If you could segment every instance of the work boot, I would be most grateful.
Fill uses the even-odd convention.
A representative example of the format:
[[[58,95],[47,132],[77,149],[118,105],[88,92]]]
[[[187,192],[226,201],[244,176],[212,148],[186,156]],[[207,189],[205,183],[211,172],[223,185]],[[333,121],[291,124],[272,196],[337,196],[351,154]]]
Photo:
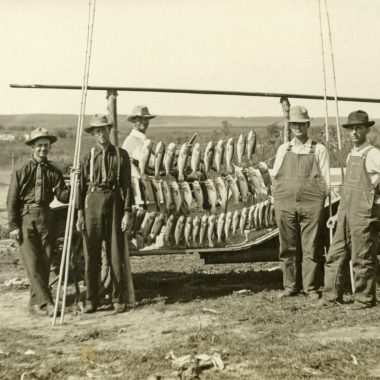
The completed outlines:
[[[121,313],[125,311],[125,305],[121,303],[115,303],[113,304],[114,310],[114,312],[117,313]]]
[[[355,302],[346,306],[349,308],[347,309],[355,311],[360,310],[371,308],[375,306],[375,305],[363,303],[361,302]]]
[[[97,311],[97,307],[93,305],[93,304],[89,302],[90,303],[87,303],[83,310],[83,313],[89,314],[91,313],[95,313]]]
[[[306,292],[305,294],[308,298],[309,300],[314,301],[319,301],[317,300],[321,299],[321,293],[316,291],[312,291],[310,292]]]
[[[32,314],[42,316],[46,316],[47,314],[47,312],[45,308],[40,306],[36,304],[29,307],[29,310]]]
[[[299,291],[297,291],[288,289],[284,291],[278,295],[278,298],[281,299],[291,297],[297,296],[299,293]]]
[[[342,300],[327,300],[323,298],[321,299],[319,299],[318,302],[317,302],[310,304],[310,306],[318,308],[326,308],[337,307],[342,306],[343,303]]]

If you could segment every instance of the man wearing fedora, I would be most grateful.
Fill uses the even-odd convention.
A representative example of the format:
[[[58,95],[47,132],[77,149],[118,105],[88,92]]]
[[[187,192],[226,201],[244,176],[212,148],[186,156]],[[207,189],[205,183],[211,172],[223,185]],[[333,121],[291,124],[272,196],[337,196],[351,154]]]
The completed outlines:
[[[376,302],[376,280],[377,252],[380,224],[380,193],[379,189],[380,177],[380,150],[369,144],[366,140],[367,136],[375,122],[370,121],[366,112],[359,110],[349,114],[347,123],[342,126],[349,130],[351,140],[354,146],[347,159],[347,165],[338,213],[329,219],[327,226],[332,229],[337,223],[335,234],[326,259],[325,270],[325,284],[323,294],[323,300],[318,304],[328,306],[341,304],[343,300],[342,270],[351,258],[353,267],[355,298],[352,309],[360,309],[375,306]]]
[[[276,219],[279,230],[280,250],[279,255],[283,273],[284,292],[279,295],[280,298],[294,296],[302,291],[312,299],[318,299],[320,295],[322,262],[322,248],[319,243],[320,232],[323,225],[323,217],[325,198],[328,193],[330,184],[329,169],[329,156],[325,146],[310,139],[308,135],[310,120],[307,109],[301,106],[290,107],[289,116],[289,126],[294,138],[289,142],[283,144],[278,148],[273,169],[274,178],[272,188]],[[261,162],[258,167],[265,172],[268,168]]]
[[[32,148],[32,158],[25,164],[13,172],[7,198],[7,203],[10,237],[19,242],[19,249],[26,269],[30,284],[30,310],[38,314],[53,316],[54,310],[53,300],[49,285],[50,264],[54,247],[54,220],[49,206],[55,196],[60,201],[66,204],[69,200],[69,190],[65,184],[62,173],[53,163],[47,159],[52,144],[58,140],[43,127],[32,131],[29,139],[25,143]]]
[[[124,242],[122,233],[129,225],[129,214],[133,203],[131,187],[131,169],[129,156],[126,151],[110,143],[110,134],[111,124],[105,115],[95,115],[91,120],[89,126],[84,130],[94,136],[95,144],[83,158],[81,164],[81,174],[78,198],[78,209],[77,230],[83,232],[84,240],[85,274],[87,292],[84,313],[92,313],[96,311],[99,303],[99,282],[102,242],[105,241],[113,286],[112,300],[115,311],[120,312],[124,311],[123,289],[123,262]]]

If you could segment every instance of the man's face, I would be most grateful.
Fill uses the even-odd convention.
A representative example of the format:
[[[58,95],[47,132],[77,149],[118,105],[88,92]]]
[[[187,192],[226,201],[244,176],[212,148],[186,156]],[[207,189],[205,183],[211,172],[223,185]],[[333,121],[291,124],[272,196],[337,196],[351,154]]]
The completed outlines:
[[[149,119],[145,117],[135,117],[134,122],[134,127],[139,131],[145,134],[147,129],[148,129],[149,123]]]
[[[47,158],[49,152],[51,148],[51,144],[49,139],[47,138],[39,138],[33,143],[32,148],[34,156],[37,158],[43,159]]]
[[[95,127],[92,129],[92,133],[95,137],[96,141],[99,145],[106,145],[110,140],[109,135],[110,137],[110,130],[109,126],[102,126],[100,127]]]
[[[293,135],[297,138],[302,139],[306,138],[308,135],[308,129],[310,124],[309,122],[301,123],[289,122],[289,126]]]
[[[368,134],[370,129],[368,126],[362,125],[354,125],[349,128],[350,136],[350,138],[353,143],[358,146],[362,144],[366,141],[367,134]]]

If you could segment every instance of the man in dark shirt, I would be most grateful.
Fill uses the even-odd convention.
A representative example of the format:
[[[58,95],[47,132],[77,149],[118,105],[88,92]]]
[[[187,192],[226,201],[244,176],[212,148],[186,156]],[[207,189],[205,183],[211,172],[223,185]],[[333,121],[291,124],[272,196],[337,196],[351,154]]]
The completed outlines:
[[[30,307],[32,311],[41,315],[53,316],[54,308],[53,300],[49,285],[50,264],[54,246],[54,227],[52,215],[49,205],[55,196],[60,201],[66,204],[69,200],[69,190],[66,186],[61,171],[51,162],[47,158],[51,145],[58,139],[43,128],[38,128],[32,132],[30,139],[25,143],[32,148],[32,158],[25,164],[13,172],[7,198],[10,238],[19,241],[20,252],[26,269],[30,284]]]
[[[130,213],[133,201],[132,195],[130,159],[126,151],[111,144],[109,138],[111,125],[106,116],[96,114],[85,129],[86,133],[90,133],[95,137],[96,145],[84,157],[81,163],[81,175],[78,198],[78,211],[77,230],[83,232],[84,240],[85,276],[87,291],[85,313],[92,313],[96,311],[98,306],[99,275],[101,259],[102,242],[105,241],[108,258],[110,265],[113,288],[112,301],[116,312],[124,312],[123,287],[123,256],[124,242],[122,233],[128,226]]]

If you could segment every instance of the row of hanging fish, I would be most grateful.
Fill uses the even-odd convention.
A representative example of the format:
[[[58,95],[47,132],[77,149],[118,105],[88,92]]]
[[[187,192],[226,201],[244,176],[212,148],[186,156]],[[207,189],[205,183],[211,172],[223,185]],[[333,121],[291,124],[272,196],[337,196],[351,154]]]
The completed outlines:
[[[213,170],[218,173],[223,172],[231,174],[234,172],[234,165],[243,166],[244,163],[251,160],[256,148],[256,133],[252,129],[247,136],[241,134],[235,144],[234,138],[229,138],[226,142],[221,139],[215,145],[211,140],[204,149],[203,155],[200,143],[191,144],[187,141],[180,146],[178,152],[176,143],[171,143],[166,147],[163,142],[159,142],[153,151],[153,142],[149,139],[145,140],[142,150],[141,159],[139,162],[139,169],[142,176],[146,175],[149,164],[155,177],[164,176],[175,175],[179,182],[184,181],[187,175],[191,175],[193,179],[199,171],[206,171]],[[199,168],[203,163],[203,169]],[[190,165],[187,164],[190,159]]]
[[[169,215],[165,213],[148,212],[141,208],[140,209],[134,208],[132,215],[131,226],[129,232],[130,238],[138,241],[139,248],[156,242],[158,236],[162,236],[162,246],[168,247],[172,246],[197,247],[213,247],[226,244],[232,237],[238,234],[243,235],[253,229],[258,230],[265,228],[272,227],[276,224],[273,204],[267,200],[251,206],[231,212],[207,215],[191,217],[182,215],[178,217],[173,214]]]

